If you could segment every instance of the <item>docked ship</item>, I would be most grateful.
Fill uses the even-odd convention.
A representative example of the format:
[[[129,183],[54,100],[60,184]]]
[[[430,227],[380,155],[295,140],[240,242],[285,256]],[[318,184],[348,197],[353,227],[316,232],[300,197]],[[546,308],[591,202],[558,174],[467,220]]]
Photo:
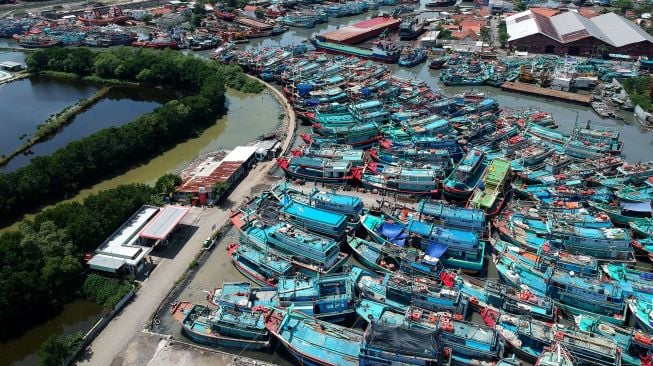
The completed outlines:
[[[129,19],[128,16],[124,15],[122,11],[119,7],[110,7],[107,15],[103,16],[100,11],[96,9],[84,11],[83,15],[78,16],[78,19],[83,23],[87,25],[98,25],[119,24],[123,24]]]
[[[411,40],[416,38],[420,36],[424,32],[425,28],[425,21],[423,18],[415,17],[409,17],[402,21],[399,27],[399,35],[402,40]]]
[[[316,49],[329,53],[338,54],[342,54],[385,63],[397,63],[401,55],[401,49],[397,47],[394,43],[384,42],[378,42],[370,49],[353,46],[345,44],[340,44],[326,41],[318,36],[310,40],[310,41]]]

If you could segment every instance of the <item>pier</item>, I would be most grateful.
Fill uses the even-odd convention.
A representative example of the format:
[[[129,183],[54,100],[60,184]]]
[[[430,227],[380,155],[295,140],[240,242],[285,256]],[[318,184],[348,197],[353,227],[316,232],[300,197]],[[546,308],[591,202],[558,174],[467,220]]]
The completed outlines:
[[[501,85],[501,89],[511,91],[552,98],[585,105],[589,105],[591,101],[591,96],[545,88],[530,84],[513,82],[505,82]]]

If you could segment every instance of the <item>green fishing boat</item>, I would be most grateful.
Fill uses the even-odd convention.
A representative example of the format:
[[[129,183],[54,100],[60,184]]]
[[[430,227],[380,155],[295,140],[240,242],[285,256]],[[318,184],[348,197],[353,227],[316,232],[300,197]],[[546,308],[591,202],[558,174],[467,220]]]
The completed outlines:
[[[511,168],[511,161],[501,158],[495,158],[490,163],[482,178],[481,182],[475,189],[468,203],[468,207],[482,209],[486,210],[486,215],[491,216],[496,215],[501,209],[506,198],[505,190]]]

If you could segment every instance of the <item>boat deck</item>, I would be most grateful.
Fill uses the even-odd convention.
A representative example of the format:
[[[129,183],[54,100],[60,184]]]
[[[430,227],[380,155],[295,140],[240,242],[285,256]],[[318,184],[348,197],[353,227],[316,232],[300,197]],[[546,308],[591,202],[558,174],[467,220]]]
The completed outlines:
[[[501,86],[501,90],[506,90],[531,94],[563,100],[578,103],[585,105],[589,105],[591,101],[591,96],[568,92],[555,90],[554,89],[544,88],[534,85],[524,83],[510,82],[504,82]]]

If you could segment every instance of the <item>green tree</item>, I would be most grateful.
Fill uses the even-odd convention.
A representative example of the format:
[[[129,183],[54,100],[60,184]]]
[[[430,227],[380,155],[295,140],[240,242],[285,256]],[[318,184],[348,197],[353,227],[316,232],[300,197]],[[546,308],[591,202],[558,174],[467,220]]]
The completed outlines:
[[[483,42],[489,44],[491,41],[491,35],[490,28],[488,27],[482,27],[480,31],[480,37]]]
[[[633,2],[630,0],[616,0],[613,4],[614,7],[617,8],[622,15],[627,11],[633,9]]]
[[[499,24],[498,31],[498,36],[501,47],[505,48],[507,44],[509,39],[509,35],[507,31],[507,27],[505,21],[501,21]]]
[[[157,193],[161,195],[170,197],[174,192],[177,186],[178,186],[183,182],[180,176],[176,174],[167,174],[160,177],[155,184],[154,189]]]
[[[513,10],[518,12],[526,10],[526,5],[523,0],[514,0],[513,3]]]
[[[255,14],[256,18],[261,19],[265,19],[265,12],[262,8],[258,7],[257,8],[255,11]]]
[[[63,362],[81,343],[83,339],[83,334],[79,332],[65,338],[62,338],[55,335],[50,336],[41,346],[38,351],[39,357],[39,366],[60,366]]]

